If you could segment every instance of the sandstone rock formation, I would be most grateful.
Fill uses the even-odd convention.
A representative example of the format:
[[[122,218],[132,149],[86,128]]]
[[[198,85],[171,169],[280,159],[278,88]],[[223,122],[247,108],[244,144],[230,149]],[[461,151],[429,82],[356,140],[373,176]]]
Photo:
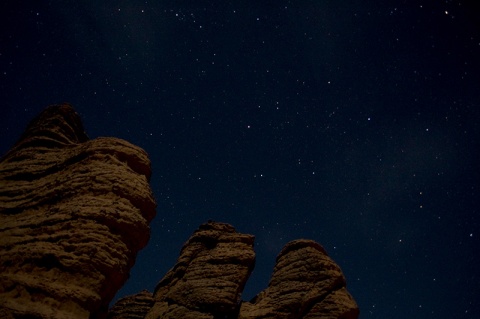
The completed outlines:
[[[0,318],[106,318],[109,302],[127,278],[138,251],[145,246],[149,238],[149,224],[155,214],[155,204],[149,185],[150,163],[146,153],[130,143],[114,138],[88,139],[78,116],[70,105],[50,106],[30,124],[20,139],[7,154],[0,159]],[[236,232],[231,225],[211,221],[200,226],[183,246],[178,261],[156,287],[154,294],[144,291],[136,295],[120,299],[108,312],[108,319],[161,318],[236,318],[240,319],[267,318],[331,318],[354,319],[358,317],[358,307],[347,290],[343,273],[320,245],[310,240],[296,240],[286,245],[279,255],[268,287],[249,302],[241,301],[241,294],[255,263],[254,236]]]
[[[242,290],[254,265],[253,236],[237,233],[233,227],[228,224],[209,222],[200,227],[184,245],[177,263],[159,283],[154,294],[154,304],[145,317],[146,319],[175,318],[203,318],[207,319],[226,318],[252,319],[257,318],[319,318],[354,319],[358,317],[359,311],[355,302],[346,289],[346,281],[340,268],[327,254],[321,245],[311,240],[298,240],[288,243],[279,254],[268,288],[263,291],[250,302],[240,301]],[[125,307],[123,316],[111,317],[117,319],[138,318],[128,315],[129,302],[119,301],[113,308],[118,313],[118,308]]]
[[[108,319],[144,319],[148,311],[152,308],[154,301],[152,293],[145,290],[135,295],[125,297],[117,301],[113,307],[109,310],[108,315]]]
[[[155,214],[155,204],[148,182],[150,175],[150,163],[146,153],[141,149],[123,140],[112,138],[88,139],[79,117],[70,105],[50,106],[30,124],[21,138],[0,161],[0,316],[7,318],[100,318],[105,311],[111,299],[127,278],[138,251],[145,246],[149,238],[149,223]]]
[[[263,291],[250,302],[243,302],[238,319],[269,318],[331,318],[354,319],[358,317],[359,311],[355,301],[346,289],[346,280],[339,266],[329,257],[322,246],[312,240],[297,240],[289,243],[283,248],[278,257],[268,288]]]
[[[178,260],[176,264],[157,285],[154,295],[155,303],[145,318],[149,319],[166,318],[234,318],[238,312],[241,300],[241,293],[254,265],[255,255],[253,248],[254,236],[237,233],[232,226],[222,223],[209,222],[200,226],[200,227],[183,246]]]

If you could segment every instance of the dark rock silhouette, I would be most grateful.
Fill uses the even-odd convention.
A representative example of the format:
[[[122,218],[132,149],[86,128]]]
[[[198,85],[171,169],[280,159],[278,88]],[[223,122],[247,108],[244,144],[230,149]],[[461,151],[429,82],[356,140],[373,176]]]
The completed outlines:
[[[96,318],[105,314],[109,303],[117,291],[125,282],[134,263],[137,252],[147,244],[149,237],[149,223],[155,215],[155,204],[148,181],[150,176],[150,163],[146,153],[141,149],[123,140],[112,138],[88,139],[78,115],[70,105],[51,105],[29,125],[20,139],[0,161],[0,316],[8,318]]]

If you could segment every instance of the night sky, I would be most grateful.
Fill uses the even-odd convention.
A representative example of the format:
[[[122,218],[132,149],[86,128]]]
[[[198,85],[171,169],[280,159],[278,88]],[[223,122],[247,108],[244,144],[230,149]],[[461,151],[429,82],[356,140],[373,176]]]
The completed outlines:
[[[153,173],[151,183],[158,205],[149,245],[140,252],[130,278],[116,298],[153,288],[177,259],[181,246],[200,224],[210,219],[231,223],[238,231],[256,235],[257,264],[242,298],[248,300],[266,286],[277,255],[285,243],[296,238],[311,238],[321,243],[346,274],[348,288],[360,306],[361,318],[477,318],[480,311],[480,151],[480,15],[468,1],[199,1],[4,1],[0,5],[0,154],[4,154],[20,136],[29,121],[48,105],[69,101],[82,118],[89,137],[112,136],[123,138],[145,149],[151,157]]]

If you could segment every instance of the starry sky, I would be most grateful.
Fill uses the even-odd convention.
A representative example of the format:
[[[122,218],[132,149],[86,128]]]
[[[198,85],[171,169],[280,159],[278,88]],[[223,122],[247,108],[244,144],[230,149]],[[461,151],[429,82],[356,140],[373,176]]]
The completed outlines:
[[[29,121],[49,104],[69,102],[78,110],[89,137],[110,136],[120,137],[144,148],[151,156],[153,173],[151,183],[158,205],[149,245],[139,254],[130,279],[115,298],[153,288],[163,275],[173,266],[184,242],[200,224],[210,219],[231,223],[238,231],[256,235],[257,264],[242,298],[248,300],[266,286],[278,252],[290,240],[307,237],[321,243],[346,274],[348,288],[360,306],[362,318],[478,318],[480,289],[480,189],[480,42],[479,13],[469,1],[369,1],[361,0],[239,1],[4,1],[0,3],[0,154],[4,154],[19,137]]]

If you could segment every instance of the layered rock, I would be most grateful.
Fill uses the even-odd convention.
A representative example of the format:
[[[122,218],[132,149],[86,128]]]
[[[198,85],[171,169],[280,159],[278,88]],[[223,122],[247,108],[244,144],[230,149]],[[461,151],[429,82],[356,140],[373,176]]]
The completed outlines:
[[[79,117],[70,105],[59,105],[48,108],[30,124],[18,142],[0,161],[0,318],[105,318],[108,303],[127,278],[138,251],[145,246],[149,238],[149,223],[155,214],[155,203],[148,183],[150,176],[150,163],[145,152],[132,144],[116,138],[88,139]],[[320,245],[310,240],[297,240],[286,245],[279,255],[268,287],[250,302],[241,301],[241,293],[255,264],[254,236],[236,232],[232,226],[223,223],[209,222],[200,227],[184,245],[177,263],[158,284],[153,295],[145,291],[118,301],[108,314],[109,319],[132,318],[243,318],[334,318],[353,319],[358,317],[358,307],[346,289],[345,278],[341,270]]]
[[[268,288],[263,291],[250,302],[243,302],[238,319],[271,318],[331,318],[354,319],[358,317],[359,311],[353,298],[346,289],[346,280],[340,268],[327,254],[321,245],[311,240],[297,240],[289,243],[283,248],[278,257]]]
[[[108,319],[144,319],[148,311],[152,308],[154,301],[152,292],[145,290],[137,294],[119,299],[112,308],[108,311]]]
[[[209,222],[200,227],[184,245],[177,263],[158,284],[154,297],[154,304],[145,317],[147,319],[174,318],[237,318],[242,319],[265,318],[316,318],[357,319],[359,314],[358,307],[346,288],[346,280],[340,268],[327,254],[321,245],[311,240],[298,240],[288,243],[280,252],[268,287],[250,302],[240,301],[241,293],[247,279],[254,265],[253,236],[237,233],[231,225],[221,223]],[[126,314],[130,306],[128,302],[119,301],[113,309],[123,308]],[[121,318],[136,318],[134,317],[117,317]]]
[[[239,310],[243,288],[254,266],[255,254],[253,249],[254,237],[236,232],[232,226],[224,223],[208,222],[199,228],[184,245],[176,264],[157,285],[154,295],[155,303],[145,318],[150,319],[165,318],[235,318]]]
[[[78,115],[70,105],[57,105],[49,107],[30,124],[21,138],[0,161],[0,311],[2,317],[29,318],[90,318],[101,317],[111,299],[127,278],[138,251],[145,246],[149,238],[149,223],[155,214],[155,204],[148,182],[150,175],[150,163],[146,153],[141,149],[123,140],[112,138],[88,139]]]

